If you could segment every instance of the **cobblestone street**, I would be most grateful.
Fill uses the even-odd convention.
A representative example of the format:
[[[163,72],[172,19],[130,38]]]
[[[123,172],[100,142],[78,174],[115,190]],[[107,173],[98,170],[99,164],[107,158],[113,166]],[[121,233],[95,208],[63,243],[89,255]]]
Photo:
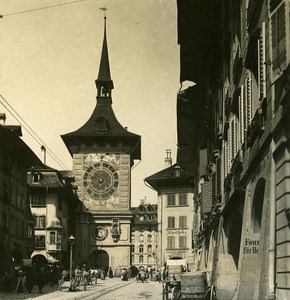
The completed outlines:
[[[111,279],[107,279],[100,281],[96,284],[87,286],[87,291],[82,291],[70,292],[66,289],[60,293],[57,286],[51,287],[47,284],[43,289],[43,293],[39,295],[37,287],[34,288],[31,294],[25,293],[18,293],[14,292],[8,293],[0,292],[0,300],[17,299],[32,299],[43,300],[47,299],[51,300],[58,299],[64,300],[77,299],[84,299],[88,300],[95,299],[109,300],[118,299],[150,299],[154,300],[161,299],[162,287],[161,283],[155,282],[137,283],[134,278],[128,281],[121,281],[120,278],[115,278]]]

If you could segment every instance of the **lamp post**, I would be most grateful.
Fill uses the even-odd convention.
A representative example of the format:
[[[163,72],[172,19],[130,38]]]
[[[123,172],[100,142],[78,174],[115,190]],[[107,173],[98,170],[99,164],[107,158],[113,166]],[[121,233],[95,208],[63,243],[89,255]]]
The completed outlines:
[[[73,247],[75,243],[75,239],[73,235],[71,235],[68,240],[69,240],[70,250],[70,280],[72,277],[72,261]]]

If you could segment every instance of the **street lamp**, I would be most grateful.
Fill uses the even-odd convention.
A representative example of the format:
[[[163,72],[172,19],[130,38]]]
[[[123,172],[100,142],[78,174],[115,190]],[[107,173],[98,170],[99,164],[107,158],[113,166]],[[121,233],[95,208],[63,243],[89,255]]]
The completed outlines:
[[[75,243],[75,239],[73,235],[71,235],[68,240],[69,241],[70,249],[70,280],[72,277],[72,261],[73,247]]]

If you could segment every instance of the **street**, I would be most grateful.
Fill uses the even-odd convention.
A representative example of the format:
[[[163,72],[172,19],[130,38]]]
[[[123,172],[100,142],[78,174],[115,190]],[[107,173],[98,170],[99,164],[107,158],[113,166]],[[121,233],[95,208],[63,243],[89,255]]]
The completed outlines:
[[[92,285],[88,285],[86,291],[81,290],[74,292],[69,292],[66,288],[64,291],[60,292],[56,286],[50,288],[47,284],[43,289],[43,294],[39,294],[36,288],[33,290],[32,294],[24,293],[18,293],[14,292],[8,293],[0,292],[0,300],[24,299],[47,300],[45,299],[54,300],[68,300],[72,299],[77,300],[83,299],[88,300],[100,299],[104,300],[123,299],[143,299],[158,300],[162,299],[162,284],[154,281],[154,282],[149,281],[144,283],[138,282],[133,278],[128,281],[121,281],[121,279],[116,277],[111,279],[99,280],[97,284]]]
[[[96,298],[95,299],[105,300],[109,300],[132,299],[143,299],[158,300],[162,299],[162,283],[147,281],[149,282],[142,283],[138,282],[140,283],[135,282],[127,286],[122,287],[104,295]]]

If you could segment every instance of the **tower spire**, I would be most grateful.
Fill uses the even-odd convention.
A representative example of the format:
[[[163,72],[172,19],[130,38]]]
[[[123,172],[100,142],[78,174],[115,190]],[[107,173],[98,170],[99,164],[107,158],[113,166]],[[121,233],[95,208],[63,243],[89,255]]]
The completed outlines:
[[[100,62],[98,78],[95,81],[97,89],[97,98],[111,97],[111,90],[114,88],[112,78],[111,80],[110,70],[109,59],[107,42],[106,33],[106,19],[107,21],[106,13],[107,7],[102,7],[104,8],[99,8],[104,11],[105,15],[104,16],[104,34],[102,50],[101,58]]]

